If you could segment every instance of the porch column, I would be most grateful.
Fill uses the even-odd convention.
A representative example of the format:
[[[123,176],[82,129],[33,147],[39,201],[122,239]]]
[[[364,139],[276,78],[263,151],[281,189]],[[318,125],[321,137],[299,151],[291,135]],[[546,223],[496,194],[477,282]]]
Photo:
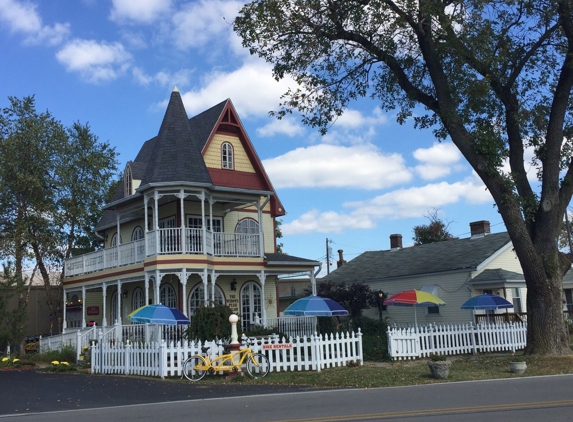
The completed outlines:
[[[208,271],[205,267],[205,269],[203,269],[203,273],[201,275],[202,280],[204,289],[204,305],[207,306],[208,306]]]
[[[86,290],[85,286],[82,286],[82,328],[85,328],[86,326]]]
[[[215,300],[215,291],[216,279],[218,278],[218,274],[215,273],[217,272],[213,269],[211,273],[211,300],[212,306],[214,306]]]
[[[154,300],[155,304],[160,304],[160,283],[161,279],[160,278],[160,274],[159,270],[155,270],[155,294],[154,292],[155,297]]]
[[[117,294],[118,298],[117,303],[117,313],[119,321],[119,324],[122,325],[122,320],[123,320],[121,312],[122,296],[121,288],[122,284],[120,279],[118,279],[117,284]],[[114,321],[114,325],[116,322],[118,321]]]
[[[181,243],[182,253],[185,254],[186,252],[186,225],[185,221],[184,200],[185,196],[184,191],[182,188],[179,195],[180,197],[180,204],[181,222],[180,226],[181,234]]]
[[[186,291],[187,279],[187,273],[186,268],[183,268],[181,273],[182,293],[183,297],[182,304],[182,310],[183,314],[187,315],[187,295]]]
[[[148,244],[147,246],[148,238],[148,231],[149,233],[148,226],[149,228],[148,221],[148,206],[147,204],[148,198],[147,194],[144,194],[144,245],[145,257],[149,256],[148,251]]]
[[[263,326],[267,325],[266,305],[265,294],[265,285],[266,275],[264,270],[261,270],[259,277],[261,284],[261,317]]]
[[[153,211],[154,225],[156,244],[156,255],[160,254],[161,250],[160,249],[160,238],[158,222],[158,192],[154,190],[154,206]]]
[[[203,191],[201,195],[202,225],[202,250],[203,254],[207,254],[206,243],[206,239],[207,231],[205,213],[205,192]]]
[[[215,236],[214,232],[213,219],[212,221],[213,211],[213,200],[211,196],[209,199],[209,225],[211,233],[211,244],[213,249],[211,252],[214,257],[216,252],[215,249],[215,241],[214,236]],[[221,252],[220,250],[219,253]]]
[[[121,265],[120,258],[120,246],[121,242],[120,223],[120,216],[119,212],[116,212],[116,229],[117,233],[116,240],[116,248],[117,258],[116,267],[118,267]]]
[[[144,304],[145,306],[149,304],[149,276],[148,272],[145,272],[145,300]]]
[[[67,319],[66,312],[67,304],[66,306],[67,300],[67,296],[66,289],[63,289],[63,315],[62,330],[62,334],[64,334],[67,327]]]
[[[316,288],[316,281],[315,276],[313,270],[309,271],[309,272],[311,283],[312,295],[315,296],[317,295]],[[327,264],[328,266],[328,263]]]
[[[106,314],[107,316],[106,307],[107,285],[106,283],[107,282],[103,282],[102,285],[103,306],[102,326],[104,327],[107,326],[107,321]]]
[[[264,236],[262,216],[263,216],[262,210],[266,206],[270,199],[270,196],[267,195],[266,200],[261,205],[260,198],[257,202],[258,213],[259,231],[259,255],[260,257],[264,257]]]

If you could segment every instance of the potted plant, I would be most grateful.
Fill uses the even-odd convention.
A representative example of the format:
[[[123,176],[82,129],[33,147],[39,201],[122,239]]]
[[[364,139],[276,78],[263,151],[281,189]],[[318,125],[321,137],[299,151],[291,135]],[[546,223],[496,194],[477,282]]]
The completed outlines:
[[[448,377],[450,368],[452,362],[448,359],[446,355],[431,354],[429,357],[428,365],[430,369],[431,373],[434,378],[441,379],[445,379]]]
[[[517,374],[523,374],[525,371],[527,367],[525,359],[521,356],[512,356],[509,363],[511,372]]]

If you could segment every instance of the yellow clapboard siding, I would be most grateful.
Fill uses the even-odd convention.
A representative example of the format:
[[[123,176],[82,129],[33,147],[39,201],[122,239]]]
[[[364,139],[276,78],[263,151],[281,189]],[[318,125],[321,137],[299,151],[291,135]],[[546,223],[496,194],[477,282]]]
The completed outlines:
[[[229,142],[233,146],[234,160],[234,169],[241,172],[255,173],[255,170],[246,153],[238,137],[226,135],[216,134],[210,144],[203,157],[206,165],[209,168],[221,169],[221,145],[225,142]]]

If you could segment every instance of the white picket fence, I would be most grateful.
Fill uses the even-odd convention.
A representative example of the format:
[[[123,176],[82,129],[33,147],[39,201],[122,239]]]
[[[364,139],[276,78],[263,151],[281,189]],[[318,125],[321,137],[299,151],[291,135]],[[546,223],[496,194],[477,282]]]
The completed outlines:
[[[402,328],[396,327],[388,327],[387,333],[388,337],[388,351],[391,359],[412,359],[429,356],[431,354],[447,355],[466,354],[475,354],[479,352],[514,351],[525,348],[526,344],[527,322],[518,322],[516,323],[488,324],[480,324],[476,325],[470,324],[432,324],[423,326]]]
[[[363,365],[362,334],[359,329],[358,333],[315,335],[308,337],[292,337],[288,340],[275,338],[249,338],[250,347],[254,352],[266,354],[270,363],[270,371],[298,371],[311,370],[320,371],[326,368],[344,366],[351,362]],[[110,374],[126,374],[163,377],[170,376],[181,376],[183,362],[190,356],[201,353],[202,344],[184,341],[167,343],[163,341],[148,343],[122,343],[110,344],[105,342],[91,345],[91,364],[93,373]],[[223,344],[210,341],[206,346],[210,347],[209,353],[212,357],[223,354]]]

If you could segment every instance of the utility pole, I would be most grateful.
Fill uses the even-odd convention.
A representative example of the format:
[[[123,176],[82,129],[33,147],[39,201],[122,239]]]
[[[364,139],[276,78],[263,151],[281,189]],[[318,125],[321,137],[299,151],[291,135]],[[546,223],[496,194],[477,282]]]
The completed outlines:
[[[326,238],[326,258],[327,274],[329,274],[330,260],[330,255],[332,251],[333,250],[329,247],[329,243],[332,243],[332,240]]]

